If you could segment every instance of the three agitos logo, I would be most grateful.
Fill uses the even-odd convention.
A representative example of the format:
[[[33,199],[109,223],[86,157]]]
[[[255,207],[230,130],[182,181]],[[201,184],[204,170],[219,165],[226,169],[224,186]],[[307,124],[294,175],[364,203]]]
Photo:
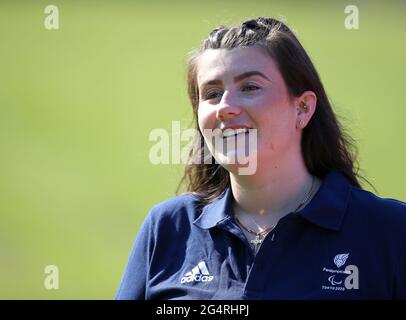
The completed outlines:
[[[347,288],[348,290],[355,289],[359,289],[359,271],[357,266],[353,265],[348,265],[344,270],[323,268],[323,272],[333,273],[327,279],[331,286],[322,285],[322,289],[324,290],[345,291]],[[342,267],[346,262],[349,256],[349,252],[344,254],[339,254],[334,257],[334,262],[337,267],[338,268]],[[344,286],[341,285],[344,284]]]
[[[210,275],[210,274],[204,261],[200,261],[197,265],[197,266],[193,268],[191,272],[187,272],[181,279],[181,284],[182,284],[186,282],[193,282],[191,281],[198,282],[208,282],[212,281],[214,277]]]

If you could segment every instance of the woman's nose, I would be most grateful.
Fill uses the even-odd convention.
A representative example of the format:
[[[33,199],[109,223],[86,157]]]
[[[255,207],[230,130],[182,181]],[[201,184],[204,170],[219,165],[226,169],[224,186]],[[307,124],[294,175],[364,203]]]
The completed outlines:
[[[217,119],[221,121],[225,121],[230,119],[240,114],[242,110],[238,104],[238,101],[233,97],[231,93],[226,91],[223,95],[221,100],[217,106],[216,117]]]

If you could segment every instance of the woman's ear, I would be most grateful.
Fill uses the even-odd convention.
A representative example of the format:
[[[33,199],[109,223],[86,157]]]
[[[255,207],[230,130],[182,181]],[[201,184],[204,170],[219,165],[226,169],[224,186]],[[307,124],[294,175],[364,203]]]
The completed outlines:
[[[317,103],[317,98],[316,94],[312,91],[304,91],[301,96],[295,98],[296,120],[296,128],[301,129],[305,128],[308,123],[313,115],[316,109]]]

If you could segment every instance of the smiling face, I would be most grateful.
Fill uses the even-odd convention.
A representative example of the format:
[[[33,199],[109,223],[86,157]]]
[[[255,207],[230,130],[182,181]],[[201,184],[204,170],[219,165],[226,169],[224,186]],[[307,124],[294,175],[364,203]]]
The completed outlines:
[[[290,97],[285,83],[275,61],[269,55],[258,49],[252,48],[218,49],[207,49],[199,58],[197,67],[197,83],[199,90],[198,119],[199,127],[212,153],[211,139],[203,130],[212,129],[222,129],[224,136],[228,135],[229,131],[223,129],[252,128],[257,129],[257,149],[258,167],[276,166],[289,156],[294,151],[300,150],[300,143],[301,131],[297,129],[298,111],[295,105],[295,100]],[[233,167],[225,166],[227,170],[234,171]],[[242,133],[236,136],[244,135],[243,130],[238,130]]]

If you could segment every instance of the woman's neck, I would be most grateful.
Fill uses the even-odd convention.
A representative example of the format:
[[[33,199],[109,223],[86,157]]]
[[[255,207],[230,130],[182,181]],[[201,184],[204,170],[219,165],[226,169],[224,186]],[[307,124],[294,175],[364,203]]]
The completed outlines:
[[[231,187],[234,198],[234,204],[235,211],[260,215],[260,216],[269,215],[281,216],[295,210],[309,193],[312,183],[316,183],[312,188],[317,190],[320,183],[319,179],[315,182],[303,164],[292,167],[278,167],[269,168],[264,172],[258,172],[253,176],[241,176],[230,174]]]

